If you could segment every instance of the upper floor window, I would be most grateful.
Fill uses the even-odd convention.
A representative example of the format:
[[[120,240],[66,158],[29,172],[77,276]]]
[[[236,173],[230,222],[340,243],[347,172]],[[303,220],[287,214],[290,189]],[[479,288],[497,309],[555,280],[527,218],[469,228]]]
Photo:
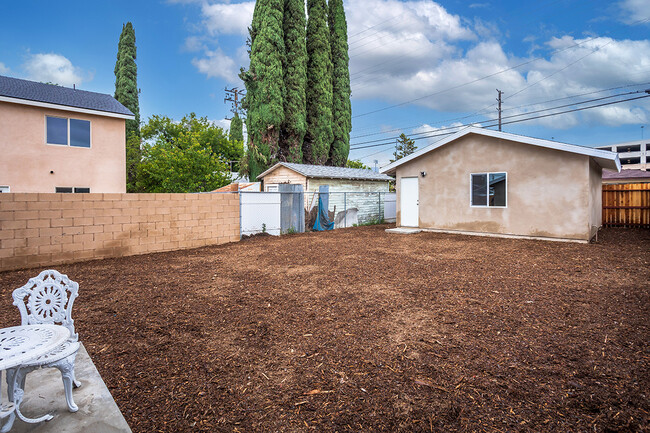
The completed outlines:
[[[77,119],[46,116],[46,140],[47,144],[66,145],[77,147],[84,147],[89,148],[91,145],[90,121]]]
[[[471,206],[494,207],[507,207],[507,174],[503,172],[500,173],[479,173],[471,174]]]

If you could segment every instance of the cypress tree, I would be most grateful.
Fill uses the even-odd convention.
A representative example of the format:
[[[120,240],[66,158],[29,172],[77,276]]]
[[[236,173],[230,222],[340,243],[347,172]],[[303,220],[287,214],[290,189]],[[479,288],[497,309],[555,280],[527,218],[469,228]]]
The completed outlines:
[[[229,141],[233,142],[236,141],[243,142],[243,126],[241,118],[236,113],[232,120],[231,119],[229,134]]]
[[[332,125],[332,65],[330,39],[327,22],[327,5],[326,0],[307,0],[308,18],[306,37],[308,58],[307,67],[307,88],[306,92],[307,110],[307,130],[303,147],[303,158],[305,162],[320,165],[326,164],[329,158],[331,144],[333,140]]]
[[[345,166],[349,152],[350,147],[349,143],[351,127],[351,115],[349,61],[347,35],[347,24],[342,0],[329,0],[329,12],[328,17],[331,39],[332,61],[333,65],[332,78],[333,97],[332,106],[332,120],[333,138],[329,156],[331,165],[338,166]]]
[[[303,158],[302,147],[306,129],[306,89],[307,79],[306,72],[307,60],[305,22],[305,7],[304,0],[285,0],[284,19],[283,25],[286,56],[284,75],[286,90],[284,105],[285,119],[282,130],[281,141],[281,157],[284,161],[301,163]]]
[[[123,27],[118,44],[117,60],[115,66],[115,98],[135,115],[135,120],[126,120],[126,128],[127,192],[134,192],[136,180],[137,167],[140,161],[141,154],[140,149],[140,119],[137,80],[135,33],[132,23],[128,22]]]
[[[255,8],[254,17],[250,32],[251,38],[250,65],[248,71],[242,71],[240,76],[246,85],[247,93],[243,105],[247,110],[248,146],[247,153],[249,178],[253,180],[263,171],[278,161],[280,132],[284,119],[284,86],[283,67],[285,52],[283,33],[283,18],[284,0],[258,0]]]

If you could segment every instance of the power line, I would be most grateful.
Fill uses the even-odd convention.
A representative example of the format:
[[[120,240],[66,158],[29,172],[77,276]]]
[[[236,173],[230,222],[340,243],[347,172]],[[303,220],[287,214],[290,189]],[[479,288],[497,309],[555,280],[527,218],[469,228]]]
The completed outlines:
[[[540,105],[564,100],[616,90],[633,87],[650,85],[650,82],[643,82],[643,83],[623,85],[600,90],[592,91],[544,101],[534,102],[504,109],[503,112],[507,112],[527,107]],[[407,126],[397,127],[392,129],[351,137],[352,141],[353,139],[385,134],[391,132],[396,132],[406,130],[411,130],[425,125],[421,123],[420,124]],[[467,119],[468,118],[475,117],[495,104],[490,104],[489,106],[465,116],[441,120],[434,123],[435,124],[443,124],[449,122]],[[377,126],[373,126],[369,127],[365,127],[357,130],[363,131],[377,128]]]
[[[542,57],[537,57],[516,65],[476,79],[468,82],[445,89],[410,100],[378,109],[368,112],[353,116],[353,118],[361,117],[410,104],[430,97],[466,86],[500,74],[543,59]],[[583,41],[561,49],[555,50],[548,55],[552,55],[580,46],[593,40],[599,38],[599,36],[594,36]],[[650,21],[650,18],[644,18],[631,24],[636,24],[647,21]]]
[[[557,109],[594,102],[601,101],[607,99],[641,93],[643,91],[633,91],[624,93],[597,98],[592,99],[548,108],[503,117],[503,119],[507,119],[527,115],[534,114]],[[465,126],[466,125],[461,125],[457,126],[453,126],[442,128],[436,128],[435,130],[431,130],[410,134],[409,137],[414,137],[420,135],[426,134],[431,132],[444,130],[453,129]],[[380,142],[388,140],[388,138],[382,138],[384,139],[379,139],[356,143],[352,143],[351,147],[361,144],[366,144]],[[495,119],[489,119],[489,121],[493,121]]]
[[[458,85],[429,94],[410,100],[378,109],[368,112],[353,116],[353,118],[362,117],[406,105],[440,94],[466,86],[483,80],[526,65],[542,59],[542,57],[538,57],[532,59],[487,75]],[[598,37],[593,37],[584,41],[565,48],[553,51],[550,55],[556,54],[581,45],[597,38]]]
[[[517,123],[564,114],[605,106],[642,99],[650,97],[650,90],[646,90],[647,95],[640,96],[617,101],[612,101],[595,105],[567,110],[555,113],[551,113],[530,117],[523,119],[519,119],[502,122],[502,125]],[[437,133],[433,135],[424,135],[420,137],[415,137],[416,134],[411,134],[408,137],[414,140],[436,137],[437,136],[454,134],[459,131],[446,132],[439,134],[436,132],[452,129],[466,128],[469,125],[463,125],[454,127],[442,128],[435,131],[428,131]],[[389,140],[382,143],[372,144],[351,148],[351,150],[356,150],[381,146],[392,145],[394,142],[395,136]],[[498,126],[498,122],[493,124],[484,126],[484,128],[488,128]],[[509,116],[510,117],[517,117],[529,114],[531,113],[524,113],[524,114]],[[543,111],[558,109],[556,108],[551,108]],[[367,144],[365,143],[356,143],[359,144]],[[426,133],[418,133],[422,135]]]

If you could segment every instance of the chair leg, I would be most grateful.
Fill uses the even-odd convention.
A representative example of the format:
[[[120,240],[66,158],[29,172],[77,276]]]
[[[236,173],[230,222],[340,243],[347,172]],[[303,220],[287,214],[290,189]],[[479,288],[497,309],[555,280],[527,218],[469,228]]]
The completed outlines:
[[[22,367],[19,372],[17,368],[8,369],[6,372],[7,392],[7,396],[10,402],[14,400],[14,393],[16,386],[23,390],[25,389],[25,385],[26,377],[28,373],[34,370],[34,368],[28,367]]]
[[[72,391],[74,380],[74,365],[76,354],[74,354],[66,358],[50,365],[59,369],[61,373],[64,387],[67,405],[70,412],[74,412],[78,411],[78,406],[74,403]]]
[[[16,380],[16,375],[17,369],[13,368],[6,370],[7,395],[10,402],[14,402],[14,388],[16,383],[15,378]]]

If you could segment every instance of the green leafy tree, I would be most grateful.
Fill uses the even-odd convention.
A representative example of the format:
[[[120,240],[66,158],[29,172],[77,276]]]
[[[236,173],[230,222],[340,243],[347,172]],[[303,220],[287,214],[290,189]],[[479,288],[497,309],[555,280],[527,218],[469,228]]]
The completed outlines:
[[[281,141],[281,157],[284,161],[301,163],[303,158],[302,147],[306,129],[306,93],[307,77],[306,73],[307,61],[305,21],[305,5],[304,0],[285,0],[284,18],[283,23],[286,56],[284,72],[284,79],[286,90],[284,104],[285,120],[282,128]]]
[[[306,39],[308,57],[307,68],[307,89],[306,93],[307,105],[307,130],[303,147],[303,158],[305,162],[320,165],[327,163],[330,155],[330,147],[333,140],[332,125],[332,63],[330,41],[327,19],[327,5],[326,0],[307,0],[308,16]]]
[[[391,163],[413,153],[417,150],[417,147],[414,140],[409,138],[403,133],[402,133],[397,140],[396,146],[394,154],[395,159],[391,159]]]
[[[332,103],[332,120],[333,139],[330,150],[330,164],[336,166],[344,166],[348,157],[350,146],[351,116],[351,104],[350,100],[351,92],[350,84],[347,27],[345,12],[342,0],[329,0],[329,12],[328,16],[333,69],[332,74],[332,86],[333,90]]]
[[[118,44],[117,60],[114,68],[115,80],[115,98],[134,114],[136,120],[126,120],[126,152],[127,192],[134,192],[136,188],[136,180],[137,166],[141,159],[140,140],[132,137],[140,137],[140,124],[139,101],[137,82],[137,66],[135,61],[137,56],[135,41],[135,32],[131,22],[127,22],[123,27]]]
[[[247,122],[248,144],[246,169],[250,179],[254,179],[263,171],[278,160],[280,131],[284,120],[284,95],[285,91],[283,69],[285,54],[283,23],[284,0],[258,0],[255,8],[250,37],[251,45],[249,70],[241,72],[240,76],[246,85],[247,93],[242,105],[247,111]]]
[[[192,113],[177,122],[167,116],[154,116],[143,126],[141,131],[144,142],[142,148],[142,161],[138,169],[138,189],[145,192],[201,192],[210,191],[230,183],[230,168],[227,162],[241,159],[243,152],[243,145],[240,141],[231,142],[221,128],[210,122],[204,117],[200,118]]]
[[[370,167],[369,167],[364,164],[359,160],[347,160],[345,167],[350,168],[366,169],[370,169]]]
[[[194,113],[190,113],[177,122],[166,116],[153,115],[142,128],[141,133],[144,140],[157,142],[161,140],[174,144],[178,142],[183,133],[191,132],[196,133],[199,143],[203,146],[210,149],[216,156],[226,162],[239,160],[243,154],[243,145],[241,141],[231,141],[225,134],[222,128],[211,122],[205,117],[199,117]]]

